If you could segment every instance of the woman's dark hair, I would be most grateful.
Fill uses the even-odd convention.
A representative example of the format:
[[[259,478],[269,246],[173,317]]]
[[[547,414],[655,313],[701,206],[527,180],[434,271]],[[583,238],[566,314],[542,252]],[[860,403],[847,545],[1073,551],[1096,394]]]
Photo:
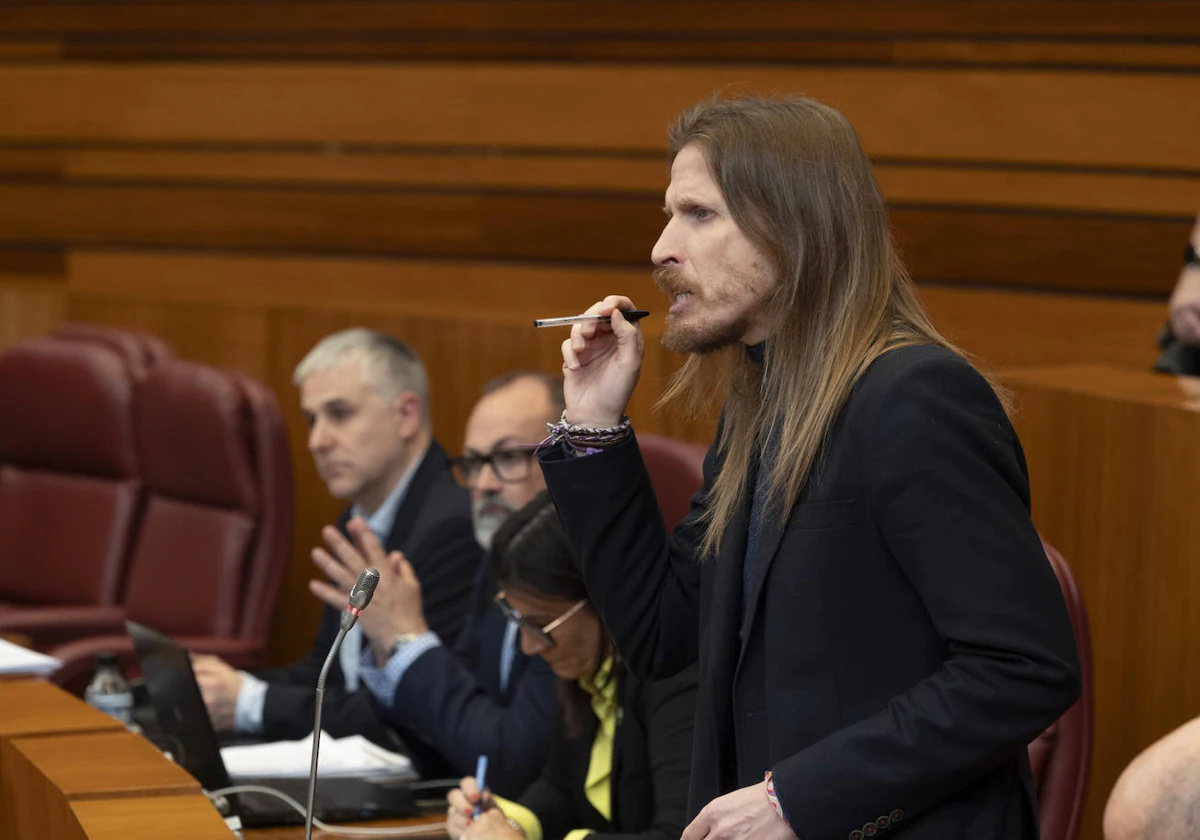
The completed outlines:
[[[587,592],[571,545],[548,493],[542,492],[524,507],[513,513],[494,534],[491,551],[492,571],[501,588],[547,598],[577,601],[587,597]]]
[[[542,492],[523,508],[513,513],[498,530],[493,538],[490,559],[495,580],[502,589],[532,596],[574,602],[587,598],[587,591],[571,545],[548,493]],[[591,698],[576,682],[559,679],[558,684],[559,699],[563,710],[564,730],[568,738],[578,737],[591,710]],[[611,653],[614,657],[614,666],[608,679],[617,679],[623,668],[606,629],[601,637],[600,664]]]

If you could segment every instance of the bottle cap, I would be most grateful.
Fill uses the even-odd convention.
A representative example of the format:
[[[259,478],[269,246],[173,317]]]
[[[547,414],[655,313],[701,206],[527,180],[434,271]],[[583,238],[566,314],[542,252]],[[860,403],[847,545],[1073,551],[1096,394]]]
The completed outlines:
[[[97,655],[96,662],[98,668],[110,667],[119,669],[119,658],[118,654],[110,652],[105,652]]]

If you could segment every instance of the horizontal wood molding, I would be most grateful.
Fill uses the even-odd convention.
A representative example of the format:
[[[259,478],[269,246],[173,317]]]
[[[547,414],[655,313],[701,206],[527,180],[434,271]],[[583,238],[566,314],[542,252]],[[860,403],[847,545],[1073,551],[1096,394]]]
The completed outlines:
[[[337,32],[358,31],[539,33],[543,34],[650,33],[675,36],[720,33],[921,35],[971,34],[988,37],[1013,35],[1182,38],[1200,36],[1200,9],[1185,0],[1148,0],[1134,3],[1110,0],[975,0],[966,4],[952,0],[815,0],[787,3],[758,0],[657,0],[651,3],[627,0],[597,3],[586,0],[515,0],[460,2],[413,0],[406,2],[117,2],[95,0],[69,3],[6,3],[0,10],[0,33],[80,33],[139,32],[157,35],[174,31],[229,32]]]
[[[358,33],[295,34],[266,37],[249,34],[218,36],[190,32],[149,40],[137,33],[101,38],[68,34],[55,41],[0,40],[0,59],[57,58],[74,61],[307,60],[375,61],[466,60],[627,61],[718,63],[776,63],[964,67],[1079,68],[1195,71],[1200,65],[1200,47],[1190,43],[1126,42],[1005,41],[953,39],[884,40],[783,38],[764,36],[754,39],[731,40],[717,36],[698,36],[685,41],[613,36],[597,39],[540,38],[524,35],[441,34],[436,38],[420,33],[384,33],[370,31]]]
[[[206,312],[266,311],[288,313],[326,325],[351,325],[356,317],[477,325],[515,331],[519,345],[550,353],[544,360],[555,370],[560,333],[531,329],[532,318],[573,313],[611,292],[625,294],[654,314],[642,324],[651,340],[661,333],[664,300],[644,270],[417,260],[226,257],[198,254],[111,253],[80,251],[68,255],[66,288],[72,299],[128,301],[150,308],[200,309]],[[1148,367],[1157,355],[1155,337],[1165,318],[1165,302],[923,284],[920,291],[936,322],[950,337],[996,369],[1093,361]]]
[[[351,65],[165,64],[150,70],[138,65],[9,65],[0,76],[0,141],[120,141],[405,144],[658,153],[664,145],[666,124],[683,108],[717,90],[804,91],[839,107],[854,121],[867,151],[876,158],[921,161],[998,162],[1200,172],[1200,147],[1192,141],[1195,118],[1179,104],[1200,97],[1200,75],[874,68],[612,65],[502,63],[481,62],[465,64]]]
[[[182,149],[165,147],[91,148],[0,145],[0,180],[102,182],[111,185],[166,183],[266,186],[431,188],[480,191],[503,190],[634,193],[659,198],[669,177],[665,156],[637,157],[573,154],[489,154],[467,151],[408,151],[378,152],[344,147],[263,151],[252,146],[241,149]],[[875,164],[875,172],[886,198],[899,203],[1058,210],[1184,218],[1193,216],[1200,194],[1200,175],[1144,174],[1040,168],[905,164],[884,160]]]
[[[0,184],[0,242],[16,248],[139,247],[320,254],[337,253],[606,265],[649,266],[649,253],[663,226],[658,200],[630,195],[486,192],[477,193],[355,189],[229,188],[159,185]],[[1192,227],[1188,217],[1127,217],[900,204],[891,211],[897,239],[911,271],[920,279],[944,282],[1167,295],[1176,279],[1181,251]]]

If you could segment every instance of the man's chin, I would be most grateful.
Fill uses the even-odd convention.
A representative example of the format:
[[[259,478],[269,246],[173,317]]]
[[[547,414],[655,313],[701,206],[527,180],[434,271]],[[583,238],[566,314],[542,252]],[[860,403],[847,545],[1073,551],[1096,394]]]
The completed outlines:
[[[662,346],[670,351],[687,355],[707,355],[737,343],[747,331],[747,325],[739,322],[702,328],[692,327],[669,318],[661,339]]]

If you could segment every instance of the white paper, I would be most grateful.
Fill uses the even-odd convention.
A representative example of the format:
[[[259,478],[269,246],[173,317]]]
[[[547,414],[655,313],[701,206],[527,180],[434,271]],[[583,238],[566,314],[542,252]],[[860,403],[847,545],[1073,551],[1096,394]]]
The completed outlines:
[[[0,674],[9,675],[26,675],[45,676],[58,669],[63,664],[60,660],[22,647],[7,641],[0,639]]]
[[[319,750],[319,776],[324,777],[354,777],[375,779],[393,779],[416,778],[411,761],[405,756],[385,750],[361,736],[350,736],[338,739],[322,733]],[[312,735],[300,740],[226,747],[221,750],[222,759],[231,778],[238,780],[266,777],[307,777],[311,766]]]

